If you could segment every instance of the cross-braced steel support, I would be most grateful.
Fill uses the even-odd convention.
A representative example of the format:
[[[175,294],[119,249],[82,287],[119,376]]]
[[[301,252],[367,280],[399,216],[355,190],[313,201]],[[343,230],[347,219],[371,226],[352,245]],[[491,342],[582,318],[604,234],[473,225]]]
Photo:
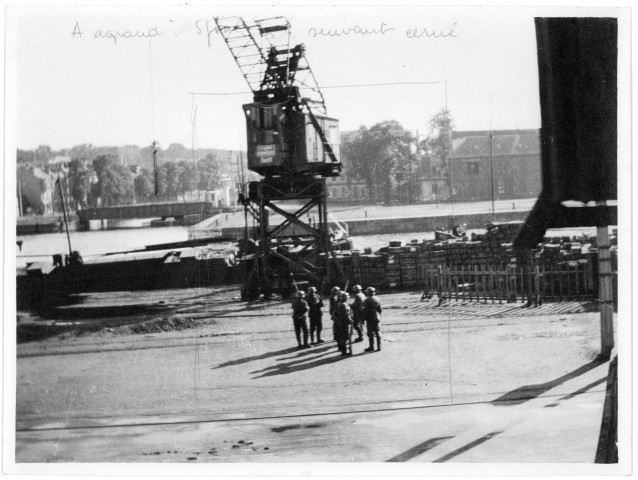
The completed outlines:
[[[312,284],[321,289],[330,277],[330,260],[332,253],[326,203],[327,197],[326,182],[324,178],[303,177],[294,179],[270,178],[250,184],[248,196],[243,201],[248,211],[255,219],[256,228],[252,235],[255,245],[254,253],[246,257],[243,294],[246,299],[254,299],[262,295],[268,296],[275,291],[286,297],[295,290],[298,282]],[[284,218],[280,224],[271,226],[270,219],[273,214]],[[316,212],[317,217],[314,222],[304,221],[303,216]],[[298,206],[295,210],[285,206],[286,201]]]

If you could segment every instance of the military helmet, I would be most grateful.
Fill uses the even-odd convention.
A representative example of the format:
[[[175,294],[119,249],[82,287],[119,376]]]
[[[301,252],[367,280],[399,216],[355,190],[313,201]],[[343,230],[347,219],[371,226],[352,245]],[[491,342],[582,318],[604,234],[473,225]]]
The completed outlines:
[[[341,292],[338,297],[340,301],[347,301],[348,299],[349,298],[347,293],[345,292]]]
[[[368,287],[366,290],[366,294],[369,295],[374,295],[376,291],[374,287]]]
[[[332,287],[331,293],[332,292],[334,294],[340,291],[340,287],[336,286]]]
[[[302,298],[305,294],[305,292],[300,290],[297,293],[297,297]]]
[[[358,292],[362,291],[362,289],[361,285],[354,285],[352,288],[354,292]]]
[[[310,288],[309,286],[308,292],[311,293],[315,293],[316,291],[316,287],[312,286]]]

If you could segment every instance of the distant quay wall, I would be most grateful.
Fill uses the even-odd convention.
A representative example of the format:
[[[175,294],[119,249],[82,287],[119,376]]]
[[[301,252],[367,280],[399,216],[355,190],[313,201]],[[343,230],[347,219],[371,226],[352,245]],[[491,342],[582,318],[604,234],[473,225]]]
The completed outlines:
[[[64,220],[62,215],[54,215],[50,216],[32,216],[18,217],[16,221],[16,236],[41,234],[44,233],[56,233],[64,231]],[[68,225],[70,231],[75,231],[77,224],[77,217],[74,215],[68,215]]]
[[[466,224],[466,228],[471,229],[483,228],[490,222],[500,223],[525,220],[530,211],[519,211],[497,212],[493,218],[491,213],[469,213],[457,215],[422,216],[417,217],[345,220],[341,223],[346,223],[350,235],[359,236],[365,235],[392,234],[423,232],[431,232],[437,229],[450,229],[459,224]],[[245,234],[245,227],[225,227],[221,229],[221,235],[242,238]],[[295,227],[287,234],[302,234],[301,229]],[[253,227],[249,226],[249,234],[252,234]]]
[[[484,228],[490,221],[499,223],[525,220],[530,211],[511,211],[509,212],[497,212],[493,217],[491,213],[471,213],[456,215],[424,216],[403,218],[366,219],[346,221],[350,235],[360,235],[406,233],[425,231],[430,232],[436,229],[450,229],[459,224],[465,224],[468,229]]]

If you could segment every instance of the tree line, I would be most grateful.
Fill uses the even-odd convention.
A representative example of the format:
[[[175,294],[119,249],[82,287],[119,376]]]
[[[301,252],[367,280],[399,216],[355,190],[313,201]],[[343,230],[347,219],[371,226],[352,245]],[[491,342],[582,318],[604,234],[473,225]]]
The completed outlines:
[[[158,165],[156,172],[150,160],[150,166],[126,165],[118,154],[104,153],[91,158],[91,148],[78,148],[70,149],[70,160],[64,165],[51,165],[47,163],[57,154],[44,145],[33,151],[18,151],[18,184],[23,212],[44,213],[44,205],[39,197],[47,188],[46,181],[40,173],[37,177],[32,167],[36,167],[57,182],[57,169],[61,168],[62,186],[67,208],[73,210],[102,206],[108,206],[156,201],[176,200],[186,192],[197,190],[213,190],[221,187],[221,178],[224,171],[233,172],[220,159],[217,155],[210,153],[194,162],[190,160],[164,161]],[[53,211],[62,211],[60,189],[55,183]],[[152,149],[148,155],[152,158]]]
[[[219,188],[222,173],[233,175],[233,165],[220,159],[223,151],[208,149],[189,150],[180,144],[172,144],[165,150],[159,151],[160,162],[156,172],[153,165],[153,146],[94,147],[88,143],[56,152],[46,145],[33,150],[17,150],[18,178],[24,213],[29,207],[36,213],[43,213],[43,206],[38,194],[46,190],[44,179],[35,177],[29,169],[29,164],[55,174],[55,166],[49,167],[48,162],[57,155],[70,157],[64,175],[67,179],[63,188],[68,209],[74,210],[100,206],[107,206],[163,200],[175,200],[186,192],[197,190],[213,190]],[[451,191],[448,161],[452,146],[453,118],[445,108],[429,121],[429,130],[424,139],[418,138],[395,120],[381,122],[369,128],[362,125],[350,141],[343,146],[343,155],[348,161],[347,179],[365,181],[370,203],[412,203],[418,200],[419,181],[423,178],[443,179]],[[56,187],[53,210],[61,211],[59,191]],[[257,176],[246,171],[248,180],[255,180]]]
[[[413,203],[418,196],[419,178],[441,178],[450,190],[449,166],[448,161],[452,146],[453,119],[449,111],[444,109],[429,120],[429,131],[422,141],[395,120],[383,121],[368,128],[362,125],[350,141],[343,146],[343,154],[349,163],[350,179],[360,180],[365,182],[370,202],[383,201],[386,205],[396,201],[402,203]]]

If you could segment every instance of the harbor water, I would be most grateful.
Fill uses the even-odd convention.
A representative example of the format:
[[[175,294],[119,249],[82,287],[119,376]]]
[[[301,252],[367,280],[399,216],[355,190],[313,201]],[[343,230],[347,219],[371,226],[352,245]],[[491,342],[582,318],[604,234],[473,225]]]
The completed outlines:
[[[115,230],[77,231],[70,233],[72,251],[77,249],[84,258],[102,254],[143,248],[149,245],[183,241],[188,240],[188,228],[181,226],[142,228],[131,228]],[[51,256],[55,254],[68,254],[69,248],[67,237],[65,233],[46,234],[32,235],[21,237],[22,243],[21,249],[16,245],[16,268],[21,271],[30,263],[51,260]],[[392,240],[398,240],[407,243],[415,240],[419,242],[434,239],[434,232],[414,232],[412,233],[369,235],[352,237],[354,248],[362,250],[368,246],[374,251],[387,245]],[[588,235],[595,235],[596,229],[592,227],[584,227],[576,229],[562,229],[548,231],[547,235],[565,236]],[[474,232],[482,234],[485,230],[469,230],[468,234]]]

